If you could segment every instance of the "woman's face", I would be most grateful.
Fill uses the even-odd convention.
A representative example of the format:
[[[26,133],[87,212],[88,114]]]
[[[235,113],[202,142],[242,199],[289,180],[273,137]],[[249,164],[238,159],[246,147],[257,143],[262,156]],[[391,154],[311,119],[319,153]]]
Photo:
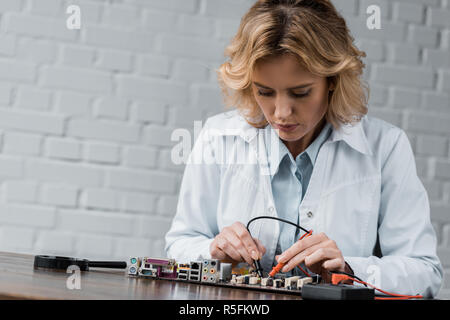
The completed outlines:
[[[330,89],[326,78],[316,76],[305,70],[294,56],[289,54],[257,62],[253,75],[253,82],[252,87],[254,96],[266,119],[274,129],[279,129],[277,131],[281,139],[288,142],[294,142],[303,138],[308,135],[312,135],[317,125],[324,117],[328,108],[328,97]],[[279,127],[279,125],[293,125],[287,128]]]

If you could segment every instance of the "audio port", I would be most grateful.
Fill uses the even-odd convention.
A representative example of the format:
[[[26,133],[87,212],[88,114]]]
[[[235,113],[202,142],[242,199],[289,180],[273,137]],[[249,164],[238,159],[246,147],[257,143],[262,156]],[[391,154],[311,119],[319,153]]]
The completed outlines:
[[[211,276],[210,279],[210,281],[214,281],[215,279],[215,278]]]
[[[130,267],[129,271],[131,272],[129,273],[134,273],[132,274],[136,273],[136,268],[134,267]]]
[[[211,266],[215,266],[216,264],[216,262],[215,261],[211,261]]]
[[[204,275],[203,280],[207,280],[207,276],[205,276]]]
[[[206,260],[203,262],[203,265],[206,265],[204,266],[208,265],[209,262]]]
[[[210,272],[212,274],[216,273],[215,272],[215,269],[211,269]]]
[[[208,268],[204,268],[203,271],[204,273],[208,273]]]

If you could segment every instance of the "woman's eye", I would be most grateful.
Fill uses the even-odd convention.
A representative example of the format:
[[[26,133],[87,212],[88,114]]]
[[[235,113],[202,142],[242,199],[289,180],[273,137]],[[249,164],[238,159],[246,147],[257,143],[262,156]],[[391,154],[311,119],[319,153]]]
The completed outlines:
[[[273,94],[270,92],[264,92],[258,91],[258,94],[261,96],[270,96]]]
[[[310,93],[311,92],[307,92],[305,93],[299,94],[291,93],[291,95],[295,98],[302,98],[307,97]],[[273,93],[271,92],[264,92],[258,91],[258,95],[268,97],[273,95]]]
[[[305,92],[307,93],[298,94],[292,93],[293,96],[297,98],[301,98],[306,97],[308,96],[310,92]]]

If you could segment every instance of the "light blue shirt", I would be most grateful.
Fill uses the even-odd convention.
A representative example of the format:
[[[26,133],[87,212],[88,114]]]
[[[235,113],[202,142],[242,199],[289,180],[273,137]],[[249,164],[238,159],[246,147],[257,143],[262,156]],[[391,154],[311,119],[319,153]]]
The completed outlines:
[[[331,128],[330,124],[326,123],[319,135],[305,150],[294,159],[284,142],[279,143],[280,152],[277,157],[269,155],[269,165],[271,168],[271,172],[275,172],[271,176],[272,189],[275,202],[275,206],[280,217],[289,221],[299,224],[299,210],[301,202],[307,189],[317,155],[322,145],[329,136]],[[279,242],[282,253],[294,243],[296,236],[296,229],[294,226],[280,222],[280,233]],[[276,134],[273,128],[269,125],[270,129]]]
[[[300,154],[294,159],[284,142],[280,139],[279,148],[279,153],[268,155],[271,176],[272,190],[276,207],[279,217],[297,224],[302,224],[299,220],[299,215],[300,206],[307,189],[317,155],[321,147],[331,133],[331,125],[327,122],[315,140]],[[279,221],[280,227],[280,233],[276,251],[277,256],[292,246],[298,237],[300,230],[291,225]],[[269,124],[265,130],[272,130],[272,134],[278,134]],[[292,274],[297,274],[298,269],[294,269]],[[267,146],[270,142],[265,141]]]
[[[322,233],[335,242],[345,260],[359,278],[387,291],[402,294],[421,294],[427,297],[436,296],[442,284],[443,268],[436,253],[437,243],[436,235],[430,220],[430,206],[427,193],[417,174],[414,155],[406,133],[401,129],[381,120],[366,115],[357,123],[334,128],[318,152],[306,191],[298,209],[301,226],[317,234]],[[196,140],[187,162],[180,188],[176,213],[165,239],[167,255],[181,262],[189,262],[202,258],[211,259],[210,247],[214,239],[224,228],[236,223],[246,224],[252,219],[259,216],[279,217],[282,213],[278,212],[272,190],[269,154],[264,142],[263,131],[248,124],[242,115],[235,110],[209,117]],[[272,220],[261,219],[256,221],[249,227],[252,237],[259,239],[267,250],[260,263],[266,273],[271,270],[280,234],[280,225]],[[378,240],[382,255],[378,256],[373,253]],[[240,162],[235,161],[236,156],[240,157]]]

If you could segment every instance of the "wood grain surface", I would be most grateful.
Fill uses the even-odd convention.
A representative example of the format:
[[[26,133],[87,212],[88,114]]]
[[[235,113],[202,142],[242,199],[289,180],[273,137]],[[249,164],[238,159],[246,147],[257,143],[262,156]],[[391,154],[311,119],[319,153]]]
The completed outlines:
[[[61,271],[55,271],[33,270],[34,255],[29,255],[0,252],[0,299],[48,299],[57,300],[61,299],[112,300],[132,300],[136,299],[159,300],[267,300],[298,300],[302,297],[293,295],[213,286],[162,280],[154,280],[128,277],[125,270],[119,270],[92,268],[86,272],[81,272],[81,289],[68,290],[66,283],[71,274]]]

